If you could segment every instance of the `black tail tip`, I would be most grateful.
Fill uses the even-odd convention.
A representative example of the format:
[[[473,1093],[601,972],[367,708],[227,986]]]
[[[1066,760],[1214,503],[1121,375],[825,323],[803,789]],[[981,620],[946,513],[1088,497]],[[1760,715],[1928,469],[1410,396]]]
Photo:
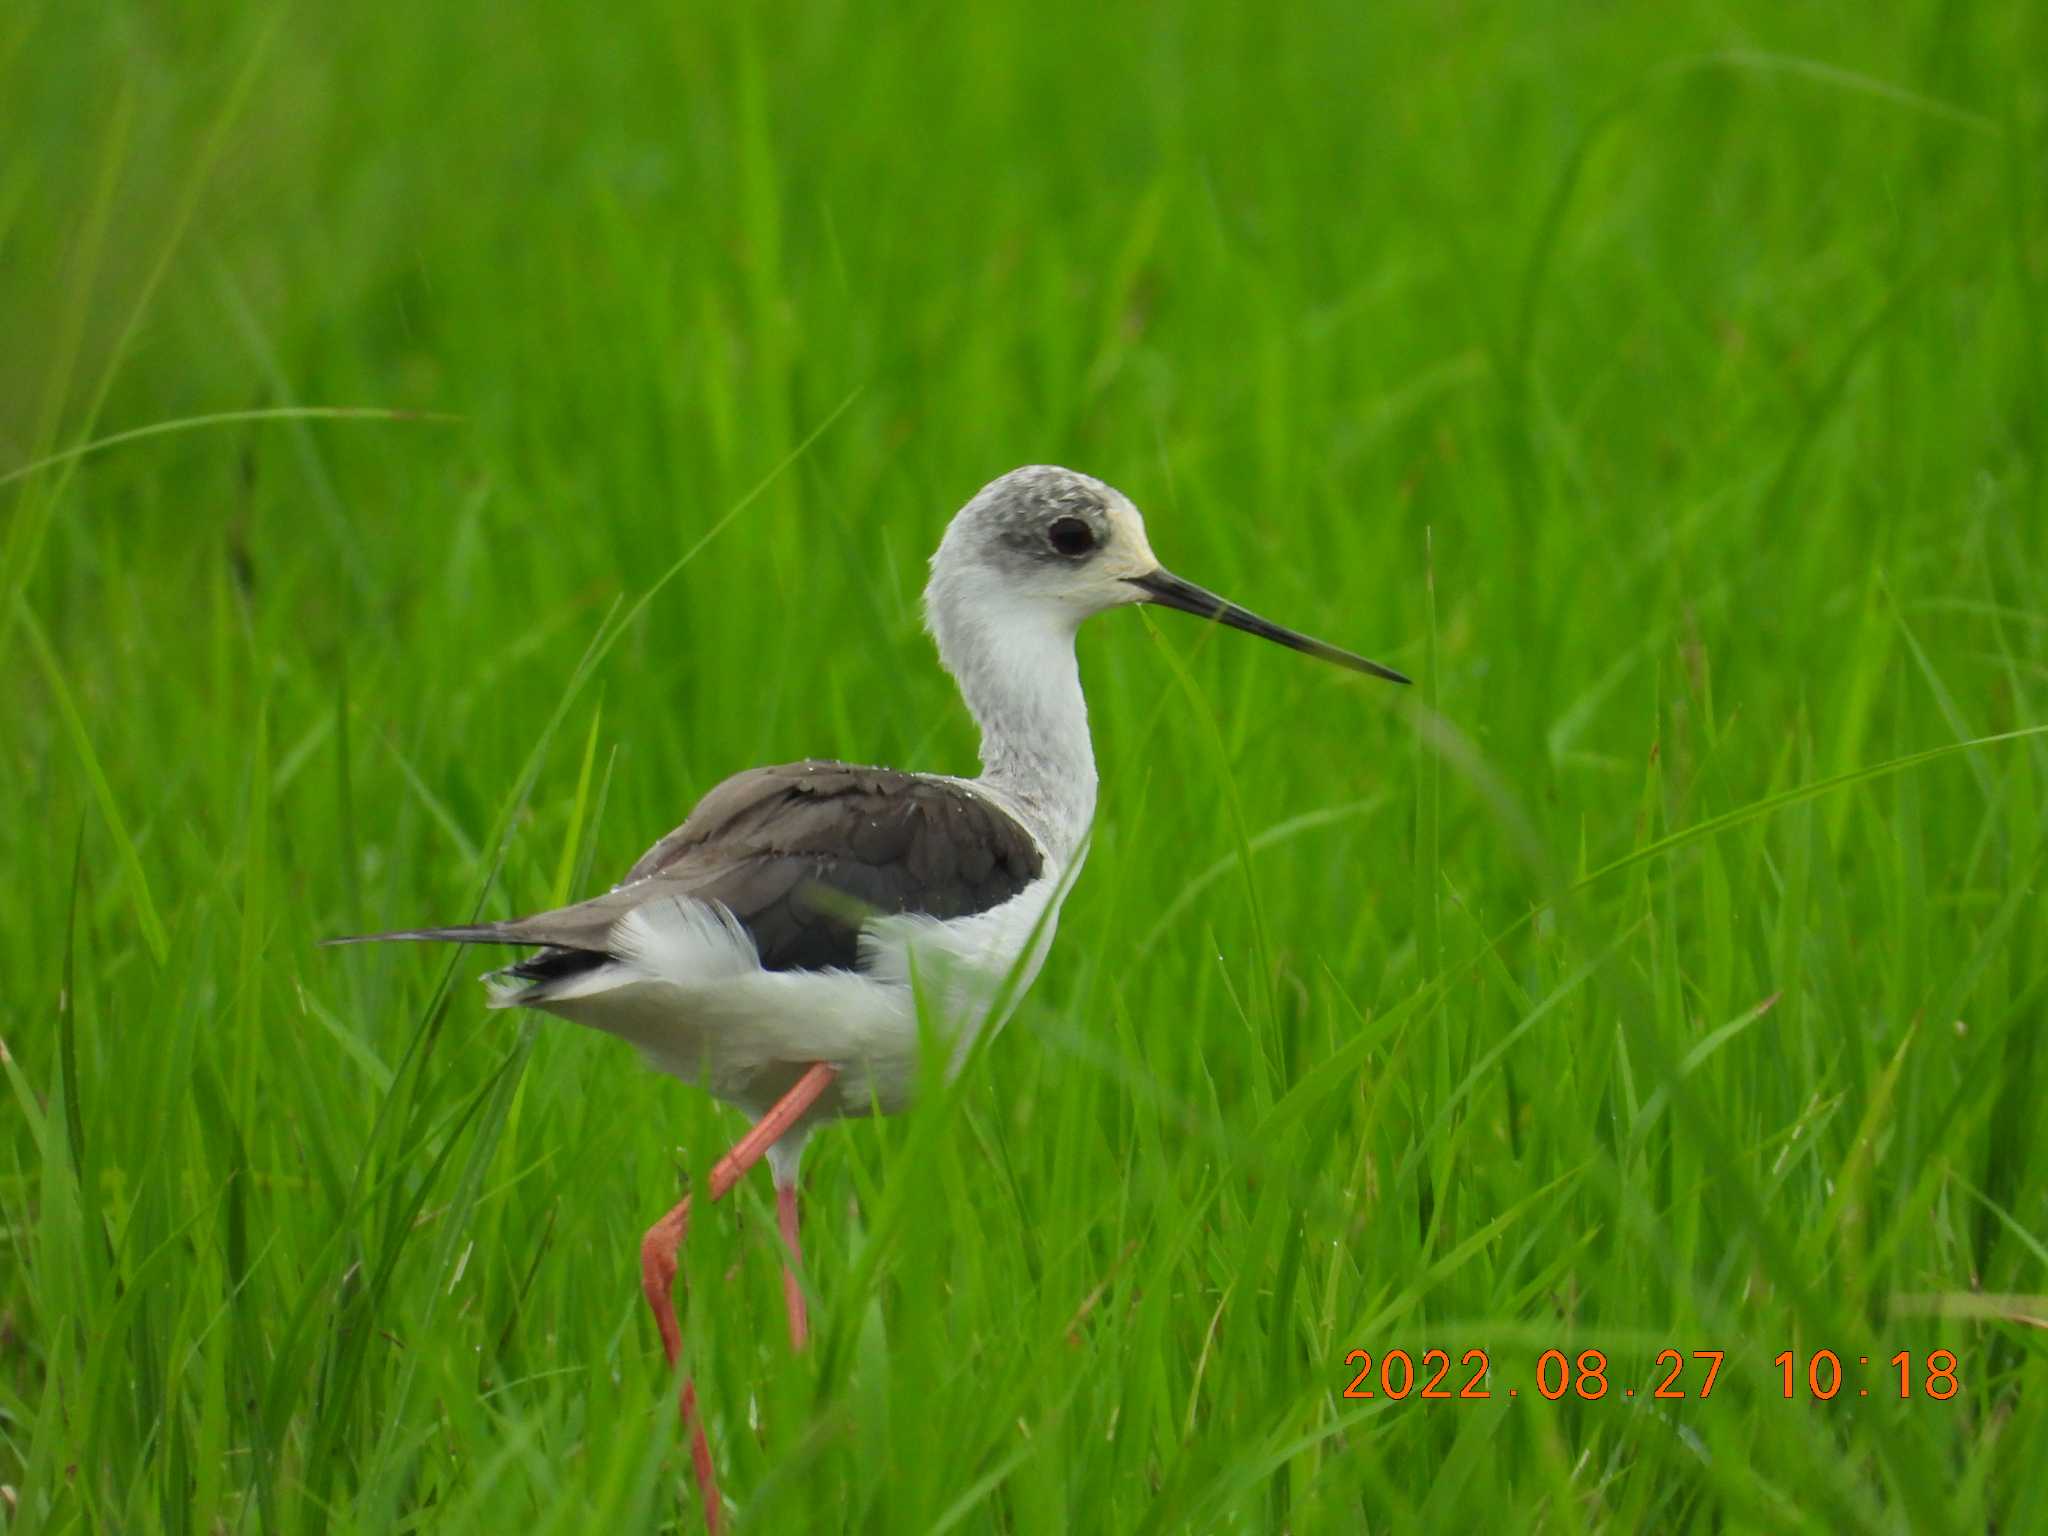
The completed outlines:
[[[332,936],[317,940],[319,947],[328,948],[386,942],[500,943],[515,942],[505,938],[491,925],[466,926],[392,931],[363,934]]]

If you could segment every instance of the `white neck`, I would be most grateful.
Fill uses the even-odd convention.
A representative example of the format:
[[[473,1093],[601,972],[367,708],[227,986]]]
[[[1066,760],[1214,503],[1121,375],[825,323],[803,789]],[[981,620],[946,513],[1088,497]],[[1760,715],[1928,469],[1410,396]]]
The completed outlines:
[[[944,666],[953,675],[981,731],[982,784],[1020,813],[1062,871],[1071,863],[1085,836],[1094,811],[1098,784],[1074,646],[1078,620],[1041,604],[1006,602],[990,594],[975,602],[934,601],[928,617]]]

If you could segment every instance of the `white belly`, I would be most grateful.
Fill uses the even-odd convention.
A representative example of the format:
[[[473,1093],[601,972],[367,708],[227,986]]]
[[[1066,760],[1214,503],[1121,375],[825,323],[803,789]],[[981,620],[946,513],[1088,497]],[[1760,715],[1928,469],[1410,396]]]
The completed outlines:
[[[929,1027],[955,1071],[978,1036],[1000,1028],[1037,975],[1051,943],[1060,902],[1071,883],[1049,870],[1010,901],[977,916],[949,921],[909,915],[875,919],[863,932],[860,971],[764,971],[746,933],[715,908],[668,899],[628,915],[614,935],[620,957],[537,1007],[634,1043],[651,1067],[692,1083],[757,1117],[806,1069],[821,1060],[840,1069],[817,1114],[843,1116],[898,1111],[908,1104],[919,1071],[919,998]],[[520,999],[509,991],[496,1001],[514,1005]]]

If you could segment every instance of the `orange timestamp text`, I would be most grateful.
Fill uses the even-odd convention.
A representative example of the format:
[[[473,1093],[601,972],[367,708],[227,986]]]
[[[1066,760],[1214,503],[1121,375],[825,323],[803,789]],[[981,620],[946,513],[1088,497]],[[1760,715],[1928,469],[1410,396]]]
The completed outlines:
[[[1646,1397],[1653,1400],[1706,1400],[1714,1392],[1727,1351],[1663,1349],[1641,1379],[1643,1387],[1610,1381],[1608,1354],[1592,1347],[1573,1354],[1553,1347],[1538,1354],[1527,1387],[1544,1400]],[[1836,1351],[1822,1349],[1802,1357],[1787,1349],[1776,1357],[1785,1398],[1801,1395],[1826,1402],[1841,1394],[1869,1398],[1873,1379],[1880,1395],[1948,1401],[1960,1392],[1957,1356],[1942,1348],[1920,1356],[1903,1349],[1886,1362],[1894,1372],[1867,1379],[1854,1373],[1873,1369],[1870,1355],[1855,1355],[1850,1367]],[[1350,1400],[1475,1401],[1494,1398],[1492,1358],[1487,1350],[1473,1347],[1454,1357],[1452,1350],[1427,1348],[1418,1358],[1400,1347],[1377,1355],[1362,1348],[1349,1351],[1344,1365],[1352,1374],[1341,1395]],[[1523,1383],[1505,1386],[1507,1398],[1522,1396]]]

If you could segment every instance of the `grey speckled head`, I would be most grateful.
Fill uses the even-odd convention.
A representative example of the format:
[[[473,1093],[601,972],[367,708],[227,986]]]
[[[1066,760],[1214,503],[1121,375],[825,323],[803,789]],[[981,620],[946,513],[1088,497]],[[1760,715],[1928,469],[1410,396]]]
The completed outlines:
[[[953,557],[979,556],[984,562],[1005,566],[1014,578],[1026,578],[1034,571],[1047,569],[1072,573],[1107,556],[1125,556],[1113,562],[1134,572],[1152,564],[1141,517],[1127,496],[1094,477],[1056,466],[1032,465],[1017,469],[985,485],[957,516],[946,537]]]
[[[934,557],[926,597],[928,620],[943,649],[966,626],[1003,629],[1015,636],[1040,623],[1067,631],[1094,612],[1146,601],[1201,616],[1345,667],[1401,682],[1408,680],[1384,666],[1274,624],[1165,570],[1151,550],[1142,517],[1128,497],[1098,479],[1060,466],[1032,465],[1016,469],[984,486],[954,517]]]
[[[1062,520],[1078,520],[1087,530],[1085,537],[1076,530],[1066,530],[1069,546],[1078,550],[1088,540],[1097,548],[1109,538],[1109,508],[1118,501],[1128,506],[1128,500],[1098,479],[1055,466],[1032,466],[1018,469],[992,483],[973,501],[979,518],[1002,547],[1039,563],[1069,558],[1061,555],[1051,530]]]

